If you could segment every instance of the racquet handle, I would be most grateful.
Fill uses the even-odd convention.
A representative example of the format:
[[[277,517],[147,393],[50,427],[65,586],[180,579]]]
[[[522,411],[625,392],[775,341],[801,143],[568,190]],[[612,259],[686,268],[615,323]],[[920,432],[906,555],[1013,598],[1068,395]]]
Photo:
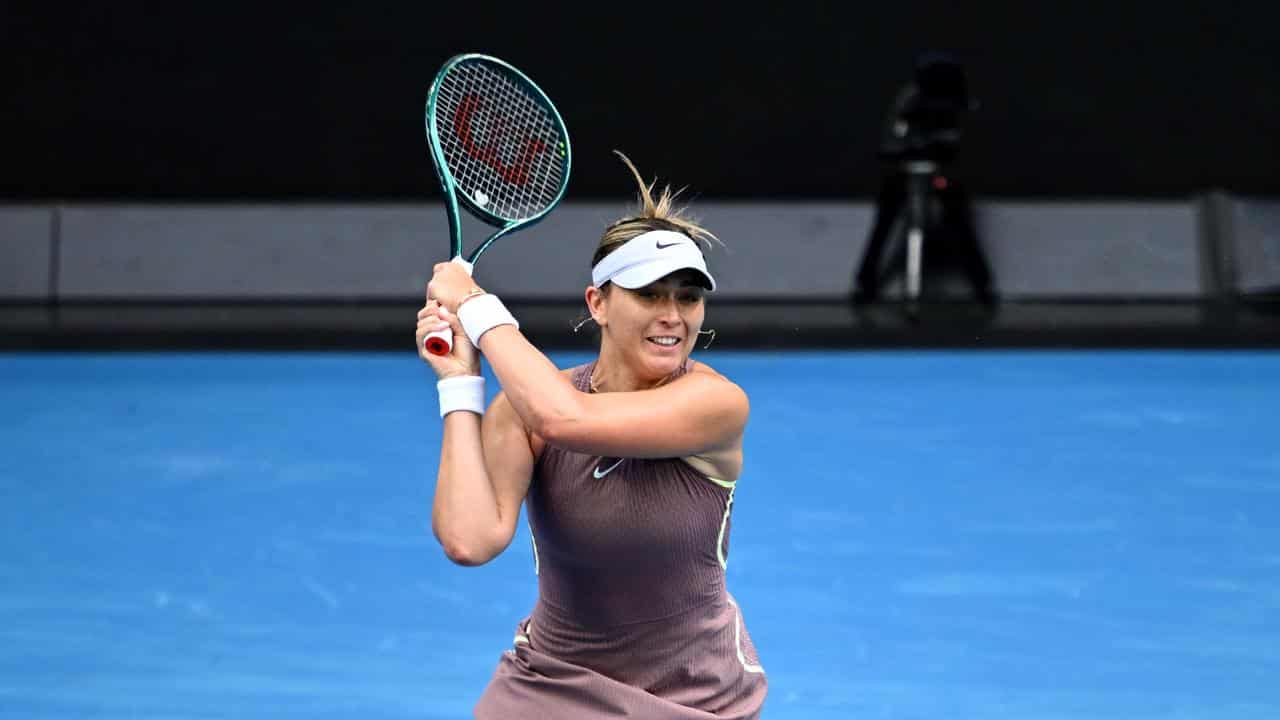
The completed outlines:
[[[452,341],[453,333],[451,327],[429,333],[424,340],[424,346],[428,353],[438,356],[442,356],[450,354],[452,350]],[[451,260],[462,266],[469,276],[473,273],[473,264],[468,262],[459,255]]]

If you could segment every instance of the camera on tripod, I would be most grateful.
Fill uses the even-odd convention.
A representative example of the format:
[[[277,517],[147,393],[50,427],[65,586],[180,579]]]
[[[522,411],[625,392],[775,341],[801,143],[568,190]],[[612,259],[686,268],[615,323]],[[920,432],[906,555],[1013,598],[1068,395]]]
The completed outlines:
[[[979,245],[967,191],[943,171],[957,158],[967,115],[979,106],[970,95],[965,71],[960,62],[946,53],[926,52],[916,58],[912,80],[899,90],[890,106],[877,154],[884,164],[875,218],[866,251],[856,275],[853,298],[858,303],[876,301],[886,272],[892,272],[881,260],[895,230],[905,236],[903,299],[913,314],[922,293],[925,235],[935,233],[949,241],[931,253],[935,266],[942,260],[960,261],[976,298],[988,306],[994,302],[989,268]]]
[[[940,166],[950,164],[958,152],[967,114],[979,106],[970,95],[963,66],[955,59],[943,53],[925,53],[916,59],[913,80],[899,90],[888,115],[879,154],[882,159],[900,164],[914,162],[931,162]]]

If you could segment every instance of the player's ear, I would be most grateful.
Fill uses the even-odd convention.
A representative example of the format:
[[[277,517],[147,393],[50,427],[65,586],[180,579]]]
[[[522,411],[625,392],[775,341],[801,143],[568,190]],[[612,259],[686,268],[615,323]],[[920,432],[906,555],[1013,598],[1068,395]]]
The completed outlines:
[[[607,293],[601,289],[594,286],[587,286],[585,293],[585,298],[588,309],[593,319],[601,328],[607,324],[607,314],[606,310],[607,302]]]

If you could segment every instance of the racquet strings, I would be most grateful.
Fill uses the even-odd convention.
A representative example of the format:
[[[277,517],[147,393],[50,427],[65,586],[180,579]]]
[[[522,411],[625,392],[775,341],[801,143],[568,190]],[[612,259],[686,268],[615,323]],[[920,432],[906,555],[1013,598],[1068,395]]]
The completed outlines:
[[[507,221],[519,221],[540,214],[557,201],[567,169],[562,130],[554,112],[538,97],[500,66],[478,60],[458,64],[441,79],[435,106],[435,125],[446,165],[460,192],[481,209]]]

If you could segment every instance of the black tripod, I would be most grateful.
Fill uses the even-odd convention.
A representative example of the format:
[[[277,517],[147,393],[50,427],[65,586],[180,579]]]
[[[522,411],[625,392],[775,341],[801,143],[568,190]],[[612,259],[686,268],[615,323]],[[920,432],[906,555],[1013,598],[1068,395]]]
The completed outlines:
[[[877,201],[876,217],[869,236],[869,242],[856,275],[855,301],[872,302],[878,299],[887,266],[884,257],[897,227],[905,238],[904,297],[910,311],[916,310],[922,294],[924,273],[924,243],[926,235],[946,242],[936,246],[938,259],[957,261],[963,267],[975,297],[986,305],[995,302],[991,286],[991,273],[981,248],[973,223],[971,204],[966,190],[958,183],[944,175],[936,161],[912,160],[903,163],[884,178]]]
[[[866,250],[855,279],[854,302],[873,302],[879,297],[885,263],[882,258],[894,229],[901,226],[905,240],[904,297],[909,311],[915,313],[923,290],[925,237],[936,233],[949,242],[937,248],[948,252],[930,253],[943,259],[959,259],[976,297],[987,305],[995,302],[991,287],[991,274],[978,242],[968,192],[945,173],[945,168],[957,156],[963,118],[977,104],[969,98],[963,70],[957,62],[944,54],[926,53],[916,60],[915,79],[900,90],[889,111],[879,153],[885,169],[877,202],[877,213]]]

